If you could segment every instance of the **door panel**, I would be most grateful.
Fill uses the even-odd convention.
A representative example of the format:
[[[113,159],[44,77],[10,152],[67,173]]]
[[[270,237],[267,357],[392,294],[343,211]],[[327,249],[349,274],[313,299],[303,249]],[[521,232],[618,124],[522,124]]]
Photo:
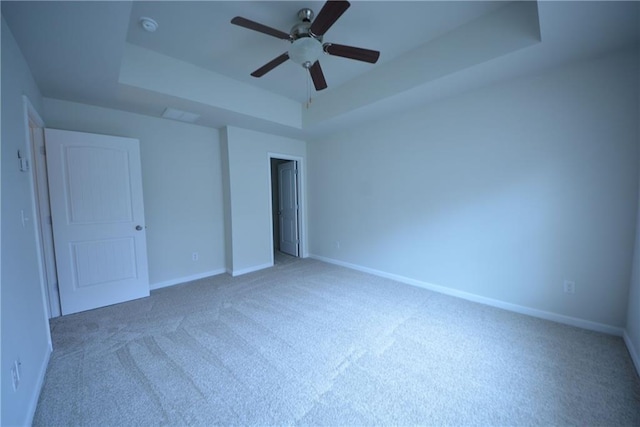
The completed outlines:
[[[139,146],[137,139],[46,129],[45,133],[51,209],[62,313],[68,314],[148,296],[149,291]]]
[[[299,256],[298,233],[298,211],[297,188],[297,170],[295,161],[290,161],[278,165],[279,214],[280,236],[280,250],[285,253],[295,256]]]
[[[137,275],[137,269],[135,263],[135,246],[133,238],[120,238],[122,239],[95,240],[69,244],[72,252],[73,271],[75,274],[74,281],[79,288],[97,285],[107,282],[111,282],[120,280],[135,279]],[[110,266],[108,270],[104,269],[105,262]]]
[[[72,224],[90,224],[128,222],[132,221],[132,202],[130,190],[131,186],[129,170],[129,158],[127,149],[75,146],[68,146],[65,151],[64,161],[68,178],[65,182],[67,186],[66,190],[69,196],[67,201],[69,205],[67,211],[69,215],[68,222]],[[95,173],[101,170],[105,173]]]

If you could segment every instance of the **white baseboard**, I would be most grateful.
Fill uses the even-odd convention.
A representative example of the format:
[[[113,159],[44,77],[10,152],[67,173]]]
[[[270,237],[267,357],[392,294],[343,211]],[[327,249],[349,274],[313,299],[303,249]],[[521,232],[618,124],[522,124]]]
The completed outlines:
[[[623,336],[623,329],[618,327],[541,310],[506,302],[463,291],[410,278],[403,276],[390,273],[317,255],[311,254],[310,258],[379,276],[414,286],[475,302],[518,313],[573,326],[617,336]]]
[[[640,359],[639,354],[636,349],[631,339],[626,330],[625,329],[623,336],[625,343],[630,354],[635,367],[638,374],[640,377]]]
[[[33,425],[33,420],[45,378],[48,366],[52,352],[52,349],[47,345],[47,352],[39,371],[35,389],[31,397],[28,409],[27,415],[28,419],[26,421],[24,425],[29,426]]]
[[[234,277],[246,274],[264,269],[269,268],[273,266],[273,263],[269,262],[261,265],[253,266],[246,268],[233,270],[229,273]]]
[[[166,281],[153,284],[150,284],[150,289],[153,290],[176,285],[204,278],[221,274],[226,272],[226,269],[222,268],[214,270],[185,277],[178,278]]]

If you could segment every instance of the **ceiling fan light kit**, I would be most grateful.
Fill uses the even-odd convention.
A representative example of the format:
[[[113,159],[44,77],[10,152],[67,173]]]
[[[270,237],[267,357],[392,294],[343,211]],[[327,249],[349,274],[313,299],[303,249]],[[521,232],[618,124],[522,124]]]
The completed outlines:
[[[350,6],[350,2],[342,0],[336,1],[329,0],[323,6],[315,20],[313,11],[307,8],[301,9],[297,15],[300,21],[293,26],[289,34],[242,17],[235,17],[231,20],[232,24],[263,33],[281,39],[291,41],[290,49],[250,74],[254,77],[260,77],[290,59],[309,71],[314,86],[317,91],[327,88],[327,84],[319,60],[322,53],[370,63],[376,63],[380,55],[378,51],[330,43],[323,43],[323,36]]]
[[[293,41],[289,50],[288,55],[291,60],[307,69],[309,69],[319,58],[323,52],[322,44],[316,39],[309,37],[304,37]]]

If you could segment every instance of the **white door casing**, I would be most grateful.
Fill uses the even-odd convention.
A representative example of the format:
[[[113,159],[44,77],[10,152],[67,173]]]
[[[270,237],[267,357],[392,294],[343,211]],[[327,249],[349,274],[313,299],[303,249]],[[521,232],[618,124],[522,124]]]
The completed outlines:
[[[144,213],[139,144],[136,139],[49,129],[45,129],[45,138],[51,210],[62,314],[68,314],[100,307],[148,296],[149,290]]]
[[[35,185],[36,201],[39,229],[41,238],[40,240],[42,256],[48,300],[50,318],[60,316],[60,300],[58,290],[53,234],[53,228],[51,218],[47,173],[44,140],[44,128],[38,126],[30,120],[29,127],[32,145],[32,166]]]
[[[296,161],[290,161],[278,165],[279,218],[280,234],[279,238],[280,242],[280,251],[298,257],[299,255],[298,207],[297,174]]]

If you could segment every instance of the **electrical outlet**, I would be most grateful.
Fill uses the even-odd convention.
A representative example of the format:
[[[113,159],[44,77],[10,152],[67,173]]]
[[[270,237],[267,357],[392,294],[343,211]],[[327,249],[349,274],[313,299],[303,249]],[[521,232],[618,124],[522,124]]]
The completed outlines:
[[[199,253],[197,252],[193,252],[192,255],[192,261],[198,261],[199,259]]]
[[[17,391],[20,381],[20,366],[21,364],[19,360],[15,360],[11,368],[11,373],[12,383],[14,391]]]
[[[341,245],[341,242],[339,241],[335,241],[335,247],[336,249],[340,249]]]
[[[565,280],[564,283],[564,293],[570,294],[574,294],[575,292],[575,282],[573,281]]]

